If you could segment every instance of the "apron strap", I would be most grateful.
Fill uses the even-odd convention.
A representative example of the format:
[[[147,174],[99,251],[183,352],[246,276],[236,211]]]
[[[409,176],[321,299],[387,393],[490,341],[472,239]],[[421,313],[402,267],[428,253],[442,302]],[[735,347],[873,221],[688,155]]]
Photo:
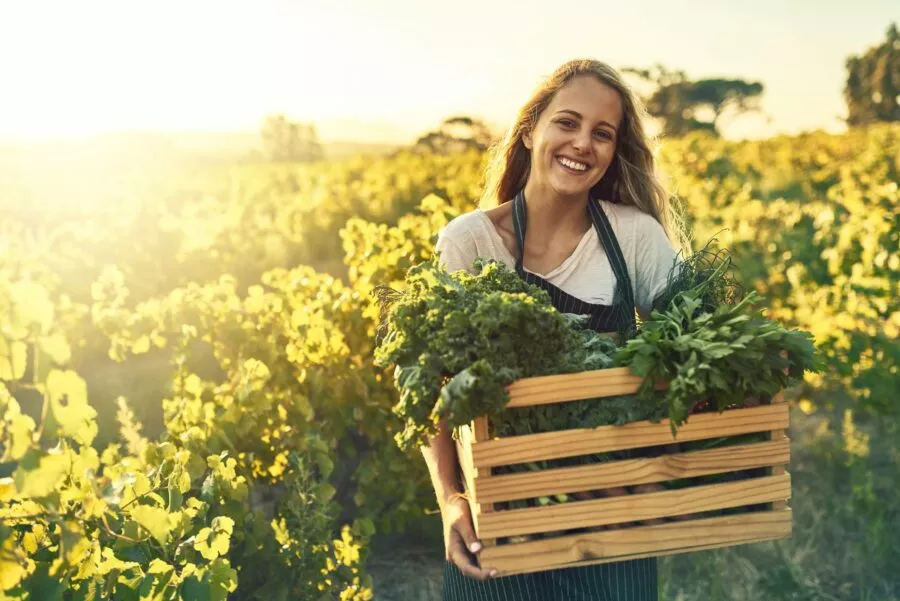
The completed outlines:
[[[631,280],[627,270],[625,259],[607,216],[597,200],[591,198],[588,203],[588,207],[594,227],[607,254],[617,281],[617,287],[613,302],[614,306],[620,302],[629,310],[629,322],[633,324],[635,307],[634,294]]]
[[[617,283],[613,303],[621,312],[619,323],[633,329],[635,325],[634,313],[635,309],[633,289],[624,257],[608,218],[599,203],[596,199],[590,198],[588,204],[588,211],[594,228],[607,255]],[[515,267],[516,271],[523,278],[525,274],[523,261],[527,223],[524,189],[519,191],[513,200],[513,222],[518,250]]]

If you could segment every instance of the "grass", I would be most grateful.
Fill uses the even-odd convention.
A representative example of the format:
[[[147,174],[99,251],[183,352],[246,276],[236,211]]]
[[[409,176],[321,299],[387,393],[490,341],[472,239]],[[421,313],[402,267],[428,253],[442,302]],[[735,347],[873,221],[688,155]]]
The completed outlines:
[[[424,518],[412,526],[407,533],[400,535],[378,536],[370,548],[370,553],[366,568],[373,580],[374,601],[442,601],[442,591],[444,558],[441,521],[438,515]]]

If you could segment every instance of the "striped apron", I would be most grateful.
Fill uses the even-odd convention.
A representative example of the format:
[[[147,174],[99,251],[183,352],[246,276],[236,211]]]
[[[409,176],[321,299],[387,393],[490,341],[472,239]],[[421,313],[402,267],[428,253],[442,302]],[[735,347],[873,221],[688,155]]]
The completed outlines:
[[[635,560],[549,570],[534,573],[515,575],[480,581],[464,576],[452,562],[445,562],[443,590],[443,601],[658,601],[657,558],[646,558]],[[621,250],[608,219],[597,201],[591,199],[588,204],[591,221],[611,264],[617,283],[612,305],[591,304],[574,297],[538,276],[525,271],[523,265],[526,225],[526,215],[524,191],[520,191],[513,201],[513,219],[517,245],[516,271],[528,283],[541,287],[550,294],[553,305],[562,312],[590,315],[589,327],[597,332],[626,331],[634,329],[634,303],[632,286]]]

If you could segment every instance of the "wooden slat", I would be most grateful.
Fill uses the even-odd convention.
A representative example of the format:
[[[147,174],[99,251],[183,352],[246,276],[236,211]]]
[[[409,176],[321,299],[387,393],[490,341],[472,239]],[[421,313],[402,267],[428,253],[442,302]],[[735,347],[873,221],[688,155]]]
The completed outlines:
[[[678,429],[677,439],[673,439],[668,419],[657,424],[647,421],[634,422],[620,426],[603,426],[593,429],[574,429],[496,439],[472,443],[474,466],[480,468],[552,459],[667,444],[674,442],[688,441],[781,429],[788,427],[789,416],[786,404],[780,404],[730,410],[723,413],[708,413],[691,415],[688,421]]]
[[[789,461],[789,441],[785,439],[780,441],[755,443],[721,448],[665,455],[653,458],[621,460],[589,465],[557,468],[494,476],[484,481],[476,479],[474,485],[478,502],[497,502],[616,487],[649,483],[785,464]]]
[[[491,538],[558,531],[574,528],[597,526],[658,518],[679,516],[721,509],[738,507],[787,499],[791,495],[790,474],[784,474],[732,482],[704,485],[674,490],[629,495],[595,500],[572,502],[549,506],[499,511],[478,516],[479,535]]]
[[[554,568],[569,567],[676,554],[783,538],[791,535],[792,523],[791,509],[707,518],[649,526],[579,534],[516,544],[500,545],[482,551],[479,558],[481,567],[497,569],[501,576],[533,572]]]
[[[611,368],[575,373],[527,378],[516,381],[507,388],[510,398],[507,408],[522,407],[620,395],[636,393],[644,378],[632,375],[630,368]],[[665,383],[659,382],[656,389],[665,389]]]

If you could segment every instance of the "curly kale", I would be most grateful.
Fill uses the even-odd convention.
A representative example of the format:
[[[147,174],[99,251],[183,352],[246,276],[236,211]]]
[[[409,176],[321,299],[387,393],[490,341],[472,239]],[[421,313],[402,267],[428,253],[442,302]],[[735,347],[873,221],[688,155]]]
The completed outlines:
[[[375,363],[382,367],[395,365],[395,382],[401,393],[393,412],[404,421],[404,430],[395,437],[403,449],[427,443],[427,437],[436,434],[438,421],[445,417],[450,428],[465,424],[479,416],[498,417],[510,399],[505,387],[521,378],[609,367],[615,346],[610,339],[586,329],[587,317],[559,313],[553,306],[550,297],[544,290],[527,283],[501,263],[493,261],[477,261],[476,266],[480,271],[476,276],[463,271],[448,273],[432,260],[416,266],[407,273],[404,291],[398,292],[382,287],[377,290],[384,311],[383,334],[375,351]],[[537,415],[557,409],[532,408]]]

